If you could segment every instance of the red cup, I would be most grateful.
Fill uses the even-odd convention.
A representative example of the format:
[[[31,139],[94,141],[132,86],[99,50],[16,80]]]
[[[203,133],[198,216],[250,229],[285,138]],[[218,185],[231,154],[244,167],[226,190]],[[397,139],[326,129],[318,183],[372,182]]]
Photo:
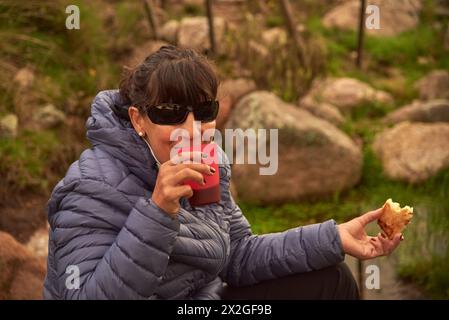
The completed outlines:
[[[197,181],[187,180],[184,183],[191,186],[194,195],[188,199],[192,206],[199,206],[207,204],[219,202],[221,200],[220,187],[220,182],[218,161],[217,146],[214,142],[210,143],[202,143],[201,146],[197,145],[191,146],[187,148],[181,148],[177,153],[200,151],[205,155],[200,159],[193,158],[193,161],[199,161],[202,163],[208,164],[210,167],[215,169],[215,173],[212,175],[203,174],[205,184],[201,185],[196,182]]]

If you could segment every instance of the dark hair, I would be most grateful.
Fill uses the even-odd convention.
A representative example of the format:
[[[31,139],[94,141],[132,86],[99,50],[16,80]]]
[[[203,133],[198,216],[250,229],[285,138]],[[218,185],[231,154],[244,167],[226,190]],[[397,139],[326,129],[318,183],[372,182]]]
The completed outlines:
[[[143,115],[147,108],[164,102],[169,102],[193,105],[206,101],[215,99],[217,94],[218,81],[214,66],[203,56],[191,49],[178,48],[172,45],[162,46],[162,48],[146,57],[143,62],[131,69],[128,69],[120,83],[120,94],[125,101],[130,104],[137,107]]]

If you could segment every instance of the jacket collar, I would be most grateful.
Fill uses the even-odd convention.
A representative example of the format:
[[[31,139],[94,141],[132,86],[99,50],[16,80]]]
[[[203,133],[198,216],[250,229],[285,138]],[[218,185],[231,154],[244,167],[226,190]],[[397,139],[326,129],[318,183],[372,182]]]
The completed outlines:
[[[135,175],[148,185],[152,191],[155,185],[158,168],[157,162],[145,140],[138,136],[131,123],[128,114],[129,105],[124,102],[117,90],[108,90],[99,92],[92,103],[91,111],[91,115],[86,122],[87,136],[93,147],[102,149],[108,153],[114,158],[122,162]]]

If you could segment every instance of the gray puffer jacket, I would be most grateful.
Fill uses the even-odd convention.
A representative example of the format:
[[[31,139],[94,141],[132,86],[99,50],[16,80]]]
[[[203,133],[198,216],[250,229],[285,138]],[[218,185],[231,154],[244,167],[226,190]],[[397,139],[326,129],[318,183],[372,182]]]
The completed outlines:
[[[344,255],[334,220],[322,223],[291,229],[284,232],[264,235],[253,235],[248,222],[230,195],[229,188],[231,169],[224,152],[220,148],[220,156],[224,163],[220,167],[220,182],[222,199],[219,203],[193,208],[185,198],[181,200],[181,209],[176,219],[172,218],[161,210],[151,199],[158,172],[156,162],[145,142],[139,137],[126,117],[126,106],[121,100],[117,90],[99,92],[92,105],[91,116],[86,123],[88,139],[92,142],[92,148],[85,150],[77,161],[71,165],[65,177],[55,186],[48,204],[48,220],[50,224],[48,270],[44,288],[44,297],[48,299],[219,299],[225,281],[230,286],[242,286],[254,284],[261,281],[322,268],[342,262]],[[79,270],[79,287],[74,279]]]

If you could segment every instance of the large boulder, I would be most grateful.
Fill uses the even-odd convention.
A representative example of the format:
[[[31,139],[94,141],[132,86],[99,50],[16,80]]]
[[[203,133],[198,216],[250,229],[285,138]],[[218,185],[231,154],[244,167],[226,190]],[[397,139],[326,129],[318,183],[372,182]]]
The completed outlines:
[[[335,125],[339,126],[344,122],[344,118],[338,108],[328,103],[317,102],[309,96],[307,96],[299,101],[299,107],[303,108],[311,113],[315,116],[323,119]]]
[[[366,32],[371,35],[382,36],[394,36],[402,32],[415,28],[419,22],[419,16],[422,5],[420,0],[370,0],[368,4],[378,6],[380,14],[380,29],[370,29],[366,28]],[[360,0],[350,0],[342,3],[330,10],[324,17],[322,21],[327,28],[336,28],[357,31],[359,23]]]
[[[443,169],[449,167],[449,124],[445,123],[418,123],[402,122],[391,128],[386,130],[375,137],[373,149],[382,162],[384,172],[389,178],[414,183],[423,181],[433,176]]]
[[[386,92],[372,88],[371,86],[359,80],[351,78],[326,78],[328,79],[314,81],[312,87],[308,93],[303,99],[306,100],[314,100],[321,103],[327,103],[335,106],[343,112],[347,112],[356,107],[361,105],[366,102],[374,102],[390,104],[393,100],[390,94]],[[300,105],[303,103],[300,100]]]
[[[388,114],[385,118],[385,122],[391,124],[398,123],[403,121],[420,122],[449,122],[449,100],[439,99],[441,100],[433,100],[426,102],[419,101],[415,101],[409,105],[400,108]]]
[[[9,299],[42,299],[43,285],[46,272],[46,265],[44,261],[36,257],[24,246],[15,240],[12,236],[7,233],[0,231],[0,300]]]
[[[216,123],[218,128],[222,128],[226,122],[232,110],[236,103],[241,97],[250,92],[256,90],[256,85],[254,81],[250,79],[242,78],[235,79],[228,79],[223,81],[219,86],[217,95],[220,102],[219,112]]]
[[[419,92],[420,99],[424,100],[437,99],[449,99],[449,72],[445,70],[434,70],[427,75],[416,82],[415,87]]]
[[[362,155],[360,150],[347,135],[328,122],[315,117],[306,111],[284,102],[272,93],[264,91],[256,91],[245,96],[238,102],[225,128],[240,129],[278,129],[278,141],[270,141],[270,135],[267,131],[265,142],[272,144],[278,143],[278,153],[270,156],[273,162],[277,155],[277,172],[273,175],[261,175],[259,169],[269,165],[253,164],[234,164],[233,169],[233,179],[240,199],[264,203],[278,203],[286,201],[330,195],[353,186],[359,181],[362,164]],[[245,146],[253,149],[255,146]]]
[[[200,52],[203,52],[210,48],[209,33],[209,27],[207,17],[186,17],[181,20],[178,32],[178,46],[192,48]],[[219,45],[223,42],[226,27],[225,20],[220,17],[215,17],[214,21],[215,41],[217,46],[217,50],[220,51],[224,47]]]

